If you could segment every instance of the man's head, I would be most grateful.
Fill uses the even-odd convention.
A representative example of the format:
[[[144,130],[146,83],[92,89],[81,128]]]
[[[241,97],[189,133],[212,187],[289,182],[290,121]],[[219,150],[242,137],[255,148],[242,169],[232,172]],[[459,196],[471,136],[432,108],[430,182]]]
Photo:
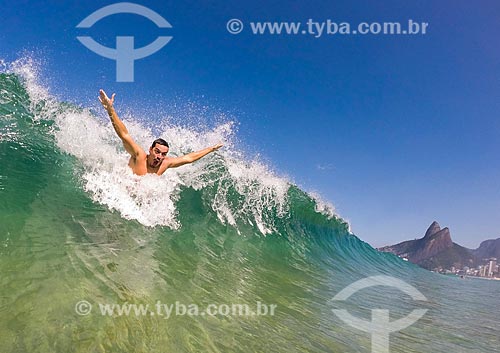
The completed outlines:
[[[160,138],[154,140],[149,150],[148,161],[148,165],[153,168],[159,167],[162,162],[166,157],[169,150],[169,144],[164,140]]]

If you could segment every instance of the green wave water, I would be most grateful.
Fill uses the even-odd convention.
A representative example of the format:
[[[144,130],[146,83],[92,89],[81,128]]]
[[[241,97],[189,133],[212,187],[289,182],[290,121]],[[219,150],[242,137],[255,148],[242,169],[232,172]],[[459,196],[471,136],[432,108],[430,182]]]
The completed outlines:
[[[34,66],[27,61],[13,64],[10,70],[0,74],[0,323],[0,348],[5,352],[371,352],[371,336],[346,324],[333,314],[332,309],[343,308],[365,320],[370,320],[372,308],[388,308],[392,320],[406,316],[415,308],[427,308],[426,315],[410,327],[390,335],[390,352],[499,352],[499,283],[492,281],[460,280],[429,273],[388,254],[381,254],[351,234],[347,223],[333,214],[332,208],[312,197],[256,161],[247,161],[231,141],[235,133],[230,122],[205,131],[167,124],[161,134],[173,141],[172,151],[182,153],[222,140],[227,144],[225,150],[184,168],[169,171],[163,176],[134,177],[126,168],[126,156],[109,124],[91,111],[59,102],[40,84]],[[153,310],[157,304],[176,304],[199,306],[245,304],[254,310],[258,304],[275,305],[274,315],[172,315],[168,318]],[[378,286],[361,291],[342,303],[331,301],[334,296],[353,282],[373,275],[389,275],[406,281],[425,295],[427,302],[416,302],[396,289]],[[103,315],[99,310],[99,304],[148,304],[148,313]],[[149,129],[129,117],[127,127],[142,145],[146,147],[153,136]],[[92,306],[92,311],[83,316],[78,303],[84,300]]]

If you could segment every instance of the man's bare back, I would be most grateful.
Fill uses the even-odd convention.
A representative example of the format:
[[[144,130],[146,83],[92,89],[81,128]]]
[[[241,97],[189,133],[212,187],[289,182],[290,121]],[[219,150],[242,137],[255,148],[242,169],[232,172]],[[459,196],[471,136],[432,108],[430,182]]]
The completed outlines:
[[[199,151],[190,153],[179,157],[166,157],[170,147],[164,139],[158,139],[153,141],[148,154],[133,140],[125,126],[118,116],[113,106],[115,94],[114,93],[110,99],[106,94],[101,88],[100,93],[99,100],[107,112],[118,136],[121,139],[126,150],[131,156],[128,165],[136,175],[144,175],[148,173],[154,173],[161,176],[168,168],[175,168],[198,160],[208,154],[217,150],[224,145],[218,144]]]

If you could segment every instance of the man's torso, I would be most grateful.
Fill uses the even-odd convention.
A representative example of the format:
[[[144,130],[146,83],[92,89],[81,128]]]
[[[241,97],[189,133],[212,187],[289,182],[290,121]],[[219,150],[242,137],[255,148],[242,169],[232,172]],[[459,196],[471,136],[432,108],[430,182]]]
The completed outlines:
[[[144,175],[148,173],[157,173],[160,166],[156,167],[157,168],[150,167],[147,163],[147,155],[140,155],[142,156],[134,157],[130,157],[128,165],[132,170],[134,174],[139,175]]]

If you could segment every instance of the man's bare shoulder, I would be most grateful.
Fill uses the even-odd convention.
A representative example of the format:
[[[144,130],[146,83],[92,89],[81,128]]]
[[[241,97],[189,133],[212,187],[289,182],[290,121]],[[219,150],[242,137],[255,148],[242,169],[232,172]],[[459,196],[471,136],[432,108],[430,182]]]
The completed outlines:
[[[161,164],[158,168],[157,174],[160,175],[162,175],[167,169],[171,167],[173,162],[174,162],[177,157],[165,157]]]
[[[139,175],[143,175],[147,173],[147,155],[144,153],[140,153],[136,156],[131,156],[128,164],[135,174]]]

